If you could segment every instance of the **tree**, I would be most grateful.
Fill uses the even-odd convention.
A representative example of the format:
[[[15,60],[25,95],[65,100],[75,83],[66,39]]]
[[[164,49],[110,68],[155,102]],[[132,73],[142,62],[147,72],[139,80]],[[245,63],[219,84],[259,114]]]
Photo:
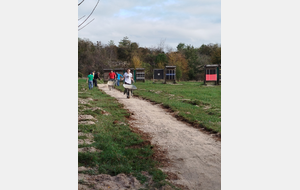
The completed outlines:
[[[137,52],[139,47],[139,45],[135,42],[134,42],[130,44],[131,48],[132,53],[133,52]]]
[[[131,42],[127,36],[123,37],[123,38],[119,43],[119,47],[127,47],[128,48],[130,46]]]
[[[138,56],[133,56],[132,61],[132,62],[134,66],[134,68],[141,68],[141,64],[142,65],[140,60]]]
[[[185,49],[184,48],[184,53],[186,60],[187,58],[189,70],[188,75],[190,80],[194,80],[196,76],[197,73],[199,73],[199,69],[198,65],[201,63],[199,63],[197,49],[196,49],[191,45],[187,45]]]
[[[167,61],[167,57],[166,54],[162,53],[159,53],[156,57],[155,61],[157,65],[157,68],[163,69],[166,65]]]
[[[179,81],[182,77],[185,79],[187,78],[188,67],[188,63],[184,56],[179,52],[172,52],[167,54],[168,58],[168,65],[172,66],[176,66],[176,77]]]
[[[182,77],[182,71],[180,67],[177,68],[176,66],[176,78],[179,82]]]
[[[212,56],[212,55],[217,48],[218,48],[218,44],[212,44],[212,43],[207,45],[203,44],[199,49],[199,53],[203,55],[205,55]]]
[[[101,71],[110,64],[110,55],[108,50],[109,50],[107,46],[103,46],[99,40],[97,43],[92,43],[90,40],[86,39],[82,39],[78,38],[78,71],[86,75],[93,70]]]
[[[116,45],[115,45],[113,40],[110,40],[106,46],[105,45],[105,49],[106,49],[109,56],[110,63],[113,59],[115,62],[118,58],[118,49]]]
[[[125,61],[129,63],[131,60],[131,42],[126,35],[119,43],[118,48],[118,59],[123,60],[121,61]]]
[[[156,49],[158,53],[163,53],[165,48],[165,43],[166,39],[161,39],[159,45],[158,43],[158,47]]]
[[[212,61],[211,59],[212,63],[213,64],[221,64],[221,47],[218,47],[212,54]]]
[[[111,40],[108,42],[108,46],[115,46],[114,42],[115,41]]]
[[[184,43],[179,43],[177,46],[177,51],[181,51],[185,49],[185,47],[186,47]]]
[[[162,69],[167,65],[176,66],[176,70],[177,80],[198,80],[204,77],[204,65],[213,64],[221,64],[221,46],[217,44],[202,45],[201,47],[197,48],[191,45],[186,45],[183,43],[179,43],[177,47],[177,51],[168,51],[168,53],[161,52],[164,41],[161,41],[160,47],[148,48],[139,46],[137,42],[131,42],[126,35],[119,43],[117,47],[112,39],[107,44],[103,44],[98,40],[96,44],[86,39],[82,39],[78,38],[78,71],[85,75],[92,70],[103,71],[103,68],[121,66],[139,68],[145,68],[145,75],[147,79],[152,78],[153,74],[153,69],[158,68]]]

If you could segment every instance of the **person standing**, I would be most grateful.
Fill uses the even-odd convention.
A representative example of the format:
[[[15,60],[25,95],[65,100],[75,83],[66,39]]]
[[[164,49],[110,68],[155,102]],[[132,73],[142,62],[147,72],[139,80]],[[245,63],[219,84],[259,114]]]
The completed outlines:
[[[94,77],[91,71],[90,73],[87,77],[87,80],[90,91],[93,87],[93,79]]]
[[[126,79],[124,80],[125,84],[131,85],[131,81],[133,81],[132,73],[130,73],[130,69],[128,68],[126,73],[124,73],[124,75],[123,79]],[[127,98],[129,98],[129,89],[128,91],[125,87],[124,94],[128,93],[127,94]]]
[[[111,72],[110,72],[108,77],[109,81],[114,81],[116,76],[116,75],[113,71],[112,69]]]
[[[101,80],[99,76],[100,76],[100,73],[98,72],[94,74],[93,82],[95,87],[97,87],[97,79],[100,80]]]
[[[116,71],[117,81],[117,86],[119,86],[119,81],[120,83],[121,78],[123,78],[123,76],[117,72]]]

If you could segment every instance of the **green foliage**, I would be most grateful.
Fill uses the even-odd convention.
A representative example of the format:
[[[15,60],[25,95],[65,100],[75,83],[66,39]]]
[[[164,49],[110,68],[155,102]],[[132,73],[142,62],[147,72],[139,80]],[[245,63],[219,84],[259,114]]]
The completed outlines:
[[[216,48],[212,55],[212,63],[215,64],[221,64],[221,47],[217,47],[219,48]]]
[[[137,51],[138,49],[138,44],[136,42],[132,42],[134,43],[131,43],[130,47],[131,45],[131,51]]]
[[[152,74],[153,72],[152,68],[150,64],[145,62],[142,62],[142,68],[146,69],[145,70],[145,76],[146,78],[150,78],[154,75]]]
[[[156,61],[156,56],[153,54],[147,54],[145,57],[145,62],[150,64],[152,66],[150,67],[155,67]]]
[[[177,51],[181,51],[185,49],[185,47],[186,47],[184,43],[179,43],[177,46]]]
[[[195,72],[195,70],[191,68],[190,68],[188,72],[188,76],[190,80],[194,80],[196,75]]]
[[[160,170],[152,170],[151,169],[150,174],[153,175],[153,180],[159,182],[157,181],[161,181],[166,178],[166,174],[165,174]]]
[[[127,36],[126,36],[119,42],[119,46],[117,49],[118,55],[118,59],[124,61],[125,61],[128,63],[127,67],[134,67],[135,64],[132,61],[135,56],[135,60],[140,60],[140,58],[141,57],[137,56],[139,49],[139,47],[137,43],[135,42],[131,42]]]
[[[78,77],[82,78],[83,76],[83,74],[79,72],[78,73]]]
[[[119,47],[129,47],[131,43],[131,42],[127,36],[123,38],[119,43]]]
[[[187,45],[183,50],[185,57],[188,61],[188,65],[189,69],[188,76],[190,80],[194,80],[196,75],[200,70],[199,68],[200,64],[198,58],[198,53],[196,49],[192,46],[191,45]]]
[[[209,44],[207,45],[203,44],[199,49],[199,53],[203,55],[213,56],[213,55],[216,50],[217,48],[218,50],[219,46],[218,44]]]
[[[97,72],[102,72],[106,64],[110,59],[114,59],[115,56],[116,58],[116,52],[111,49],[109,48],[111,47],[106,47],[102,46],[101,42],[93,43],[87,39],[80,39],[79,37],[78,42],[78,72],[82,73],[84,75],[88,75],[88,73],[94,70]]]
[[[165,55],[167,54],[161,53],[160,53],[156,56],[155,61],[156,63],[158,68],[164,69],[163,68],[165,67],[168,60],[167,56]]]
[[[177,67],[176,70],[176,78],[179,82],[182,76],[182,72],[180,67]]]
[[[118,59],[122,60],[123,61],[129,61],[130,59],[130,49],[128,47],[124,46],[120,47],[119,47],[117,51],[118,53]]]

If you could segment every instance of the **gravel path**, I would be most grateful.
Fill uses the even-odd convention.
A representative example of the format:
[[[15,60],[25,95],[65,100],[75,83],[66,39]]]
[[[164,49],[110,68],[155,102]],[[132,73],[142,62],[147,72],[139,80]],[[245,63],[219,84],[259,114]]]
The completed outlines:
[[[130,111],[135,115],[130,116],[135,120],[130,121],[132,126],[136,127],[145,132],[151,134],[152,138],[152,144],[156,144],[166,150],[173,165],[161,169],[164,171],[174,173],[180,178],[176,180],[170,180],[174,183],[183,185],[187,187],[191,190],[217,190],[221,189],[221,142],[216,140],[209,135],[204,133],[197,129],[193,128],[186,124],[178,120],[159,106],[160,105],[154,105],[144,100],[138,98],[132,97],[128,100],[122,92],[114,89],[110,91],[109,90],[106,84],[98,84],[98,88],[113,97],[114,97]]]

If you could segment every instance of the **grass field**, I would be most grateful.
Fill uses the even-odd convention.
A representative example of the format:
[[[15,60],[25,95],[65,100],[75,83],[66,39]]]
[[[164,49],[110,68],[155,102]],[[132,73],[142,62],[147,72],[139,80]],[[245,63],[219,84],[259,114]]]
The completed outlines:
[[[203,82],[180,82],[175,85],[169,84],[163,84],[160,82],[154,83],[154,85],[152,81],[146,81],[145,83],[139,82],[133,83],[139,89],[134,91],[134,95],[150,100],[163,105],[164,107],[169,108],[175,112],[176,112],[179,117],[191,123],[197,127],[203,127],[211,131],[221,133],[221,86],[207,86],[203,85]],[[123,90],[122,82],[117,88]]]
[[[127,118],[131,115],[117,101],[116,99],[109,96],[96,88],[89,90],[85,79],[78,79],[78,97],[81,99],[85,99],[92,98],[93,100],[86,104],[78,104],[78,115],[92,115],[98,121],[91,125],[79,124],[77,129],[84,133],[91,134],[94,136],[94,142],[91,144],[82,144],[77,148],[93,147],[102,151],[100,152],[78,152],[78,165],[87,167],[96,168],[96,169],[83,172],[91,175],[102,174],[116,175],[120,173],[131,174],[137,178],[142,183],[146,182],[147,178],[142,173],[142,171],[147,171],[153,178],[154,184],[157,188],[164,185],[169,182],[165,181],[166,176],[162,171],[158,169],[159,163],[152,158],[154,152],[153,151],[151,145],[145,143],[141,136],[133,132],[128,123]],[[104,114],[98,109],[93,111],[85,108],[96,108],[98,107],[110,114]],[[79,139],[84,139],[85,137],[80,136]]]

